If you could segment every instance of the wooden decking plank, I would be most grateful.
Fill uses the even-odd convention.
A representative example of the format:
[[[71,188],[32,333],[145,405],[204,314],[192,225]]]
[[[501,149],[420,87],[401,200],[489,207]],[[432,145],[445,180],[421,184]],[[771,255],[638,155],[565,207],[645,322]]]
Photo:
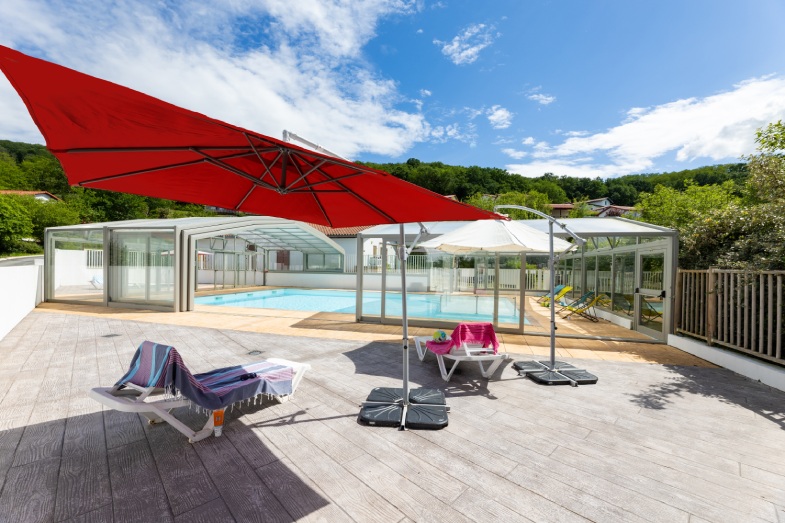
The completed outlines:
[[[114,519],[111,503],[92,511],[58,523],[112,523]]]
[[[72,415],[67,418],[63,441],[63,448],[62,452],[64,457],[85,454],[94,454],[105,455],[107,447],[106,442],[103,416],[101,412],[81,415]]]
[[[187,438],[182,434],[167,424],[148,425],[145,428],[148,442],[156,463],[157,469],[172,511],[175,516],[185,513],[220,496],[192,444],[188,443]],[[176,409],[175,414],[190,426],[195,426],[194,420],[182,415],[182,411],[188,412],[187,408]],[[203,425],[205,416],[192,416],[199,419]]]
[[[576,513],[592,521],[610,521],[639,522],[649,521],[625,509],[617,506],[604,499],[600,498],[576,488],[569,484],[555,479],[545,473],[523,465],[519,465],[505,478],[523,487],[533,491],[568,510]]]
[[[17,447],[13,463],[14,468],[43,459],[61,456],[63,441],[63,435],[65,428],[65,419],[58,420],[41,423],[32,423],[26,426]]]
[[[260,437],[260,432],[254,430],[249,424],[246,416],[241,419],[232,419],[233,416],[227,415],[225,421],[225,426],[222,434],[228,438],[252,468],[257,469],[278,461],[281,459],[270,447],[265,439]],[[266,405],[261,408],[267,408]]]
[[[55,496],[60,459],[56,457],[52,457],[37,460],[21,466],[15,466],[9,470],[0,498],[0,513],[5,521],[17,523],[48,521],[53,520],[55,504]]]
[[[144,441],[146,437],[144,430],[143,423],[148,423],[141,416],[135,413],[130,413],[115,411],[107,408],[103,412],[103,418],[104,422],[107,448],[111,449],[140,441]]]
[[[123,521],[145,523],[154,521],[159,522],[171,522],[173,518],[157,468],[146,439],[109,449],[108,456],[114,516],[115,521]]]
[[[371,455],[363,454],[343,465],[358,478],[384,497],[409,518],[415,521],[468,522],[473,520],[465,515],[467,511],[453,508],[456,503],[448,504],[434,497],[423,488],[422,484],[429,484],[433,479],[429,477],[416,476],[416,483],[388,467]],[[465,495],[464,491],[458,499]]]
[[[731,490],[738,493],[754,493],[761,497],[785,503],[785,477],[780,476],[779,481],[780,488],[775,488],[749,480],[740,475],[740,463],[734,462],[731,470],[720,470],[697,460],[687,460],[683,458],[631,442],[620,442],[618,438],[606,437],[594,437],[589,440],[588,445],[602,447],[607,455],[618,456],[628,456],[632,459],[637,460],[644,459],[650,463],[676,470]]]
[[[296,419],[289,422],[276,424],[267,428],[263,433],[275,446],[286,454],[295,466],[321,487],[330,500],[340,505],[349,516],[358,521],[378,521],[382,522],[397,521],[404,515],[382,497],[368,487],[322,450],[314,446],[296,427],[300,424],[310,425],[309,421],[301,422]],[[250,417],[252,421],[262,422],[287,414],[296,414],[301,408],[290,401],[270,409],[264,409]]]
[[[559,459],[558,453],[561,447],[550,453],[545,453],[523,448],[509,452],[506,445],[499,443],[505,439],[514,440],[515,436],[514,430],[507,430],[498,426],[491,436],[481,427],[473,426],[470,421],[459,415],[454,431],[462,437],[470,439],[483,439],[491,450],[504,452],[507,458],[523,467],[528,467],[547,475],[554,480],[568,485],[598,499],[606,500],[616,506],[627,510],[642,518],[665,523],[687,520],[687,512],[676,509],[658,499],[651,499],[646,493],[629,489],[626,485],[628,479],[621,475],[616,476],[612,475],[608,476],[590,468],[582,470],[571,463]],[[554,440],[559,441],[558,436],[554,435]]]
[[[358,448],[366,449],[383,467],[388,467],[399,475],[428,479],[420,482],[420,488],[435,499],[448,503],[456,499],[467,487],[464,483],[443,472],[437,467],[422,462],[417,455],[409,453],[405,447],[399,447],[376,435],[374,430],[362,430],[367,427],[358,426],[355,411],[349,417],[339,414],[347,409],[358,411],[358,407],[339,398],[323,388],[305,393],[298,393],[295,402],[300,405],[308,405],[308,413],[332,428]],[[321,395],[324,403],[319,402],[315,395]],[[342,411],[334,410],[341,407]]]
[[[601,379],[592,387],[542,387],[520,377],[506,365],[491,381],[480,378],[475,366],[468,365],[448,383],[441,381],[434,360],[411,361],[410,384],[444,390],[452,407],[449,427],[438,432],[408,431],[358,425],[359,404],[374,386],[401,387],[400,341],[320,340],[320,331],[309,324],[310,337],[273,335],[83,315],[35,311],[0,343],[0,521],[6,500],[22,492],[7,482],[27,467],[39,468],[44,493],[33,501],[45,519],[71,521],[241,521],[232,511],[249,502],[236,499],[247,487],[266,492],[271,517],[291,521],[429,521],[490,519],[516,521],[716,521],[785,521],[785,440],[781,436],[784,394],[720,369],[612,361],[619,347],[593,353],[599,360],[572,358],[571,351],[581,354],[583,341],[571,341],[563,359],[582,364]],[[244,406],[228,413],[223,436],[192,444],[167,425],[148,427],[139,416],[106,411],[85,395],[90,386],[111,385],[127,368],[136,346],[145,338],[176,345],[194,372],[260,358],[246,353],[259,347],[268,355],[307,362],[313,366],[294,398],[285,405]],[[64,423],[59,454],[37,430],[49,423]],[[111,499],[101,498],[100,463],[110,478]],[[255,504],[242,515],[253,520],[267,514]],[[59,464],[53,473],[42,469],[46,462]],[[204,416],[186,411],[200,427]],[[261,322],[273,328],[272,316]],[[203,485],[198,477],[212,475]]]
[[[630,458],[626,460],[603,452],[597,453],[589,444],[580,448],[584,453],[577,452],[565,447],[560,449],[556,458],[586,473],[613,481],[618,481],[624,484],[625,490],[630,489],[635,491],[638,495],[656,499],[684,511],[719,521],[723,519],[727,521],[746,519],[752,521],[769,517],[772,512],[772,506],[770,502],[747,497],[743,502],[730,489],[707,483],[703,478],[691,477],[684,474],[675,474],[668,467],[652,464],[642,459]],[[699,498],[698,502],[691,499],[685,501],[680,492],[694,492]],[[608,466],[609,457],[614,457],[613,466]]]
[[[287,510],[293,520],[306,522],[313,521],[326,521],[330,522],[353,521],[346,512],[330,501],[317,485],[313,482],[288,459],[277,461],[256,469],[257,474]]]
[[[12,465],[16,449],[24,431],[24,427],[19,427],[5,430],[0,430],[0,493],[2,491],[8,471]]]
[[[60,521],[91,512],[112,502],[108,465],[105,454],[101,455],[93,452],[64,457],[61,461],[57,486],[57,495],[55,507],[55,521]]]
[[[212,437],[195,444],[194,447],[231,514],[237,521],[250,522],[282,522],[291,521],[291,517],[284,507],[256,474],[252,468],[236,450],[229,439],[221,437]]]
[[[740,473],[742,477],[750,479],[762,484],[781,489],[785,488],[785,476],[758,467],[747,463],[740,463]],[[779,499],[778,502],[782,503]]]
[[[175,523],[235,523],[236,521],[221,498],[216,498],[199,506],[194,508],[188,512],[181,514],[175,518]]]
[[[497,502],[494,498],[480,492],[473,488],[470,488],[459,497],[453,504],[454,509],[464,514],[473,521],[510,521],[533,522],[541,521],[543,520],[531,519]],[[531,517],[537,517],[533,513]]]
[[[446,473],[461,481],[471,481],[474,488],[495,499],[501,504],[523,516],[532,518],[538,521],[585,521],[585,517],[581,516],[579,511],[568,510],[539,493],[535,489],[523,488],[483,468],[479,465],[467,459],[464,455],[455,453],[450,448],[450,435],[444,435],[444,447],[421,437],[413,437],[402,439],[397,431],[376,427],[375,432],[395,444],[407,449],[422,460],[440,468]]]

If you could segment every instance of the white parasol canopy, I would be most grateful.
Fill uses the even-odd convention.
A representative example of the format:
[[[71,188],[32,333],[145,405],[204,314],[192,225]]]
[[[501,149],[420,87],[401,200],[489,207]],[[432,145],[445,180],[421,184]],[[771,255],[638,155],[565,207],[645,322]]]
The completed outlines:
[[[550,253],[550,238],[548,234],[514,221],[498,220],[478,220],[467,224],[441,236],[422,243],[418,246],[428,249],[434,249],[453,254],[466,254],[480,252],[509,253]],[[554,250],[560,252],[567,250],[572,244],[554,237]]]

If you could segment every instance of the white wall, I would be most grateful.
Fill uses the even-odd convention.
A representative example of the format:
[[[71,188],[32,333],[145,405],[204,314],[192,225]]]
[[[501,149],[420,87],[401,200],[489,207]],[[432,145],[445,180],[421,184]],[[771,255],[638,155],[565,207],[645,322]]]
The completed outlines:
[[[43,265],[30,265],[29,266],[7,267],[0,267],[0,318],[0,339],[4,338],[19,322],[43,300]]]
[[[88,285],[94,276],[103,277],[103,268],[88,268],[86,251],[82,250],[71,250],[55,249],[55,276],[54,288],[58,288],[62,286],[83,285]]]
[[[685,336],[669,335],[667,341],[669,345],[754,380],[759,381],[774,388],[785,391],[785,369],[776,365],[727,349],[715,346],[710,347],[702,342]]]

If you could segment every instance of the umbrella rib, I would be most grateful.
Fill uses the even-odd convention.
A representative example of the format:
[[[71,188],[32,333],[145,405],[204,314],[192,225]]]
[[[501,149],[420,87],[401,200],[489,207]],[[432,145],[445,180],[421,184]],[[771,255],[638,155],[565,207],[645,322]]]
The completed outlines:
[[[269,175],[269,176],[273,181],[277,190],[280,192],[281,188],[280,185],[271,171],[270,168],[263,158],[259,157],[260,161],[264,169],[264,171],[258,180],[264,180],[265,176]],[[283,154],[283,149],[282,151],[279,147],[277,156],[273,159],[270,165],[274,165]]]
[[[322,158],[317,165],[311,167],[311,169],[304,173],[294,181],[286,186],[286,191],[291,190],[294,185],[298,183],[305,178],[315,171],[317,171],[324,174],[320,169],[321,166],[328,162]],[[301,172],[298,165],[294,164],[299,172]],[[306,182],[305,188],[311,186]]]
[[[259,152],[257,148],[253,143],[249,134],[247,133],[243,133],[249,144],[252,149],[260,162],[264,167],[265,171],[260,178],[260,180],[264,180],[265,174],[269,173],[276,187],[280,190],[281,186],[269,170],[262,156]],[[266,151],[271,151],[275,150],[274,148],[270,148]],[[279,147],[279,157],[281,153],[281,151]],[[278,157],[273,161],[273,165],[274,164]],[[243,201],[246,199],[244,197]]]
[[[108,148],[90,148],[56,149],[52,149],[52,152],[75,153],[100,153],[105,152],[109,153],[122,152],[168,152],[191,151],[197,148],[201,150],[217,151],[224,150],[246,150],[242,155],[247,155],[250,151],[248,147],[242,146],[184,146],[180,147],[130,147],[122,148],[118,147]],[[275,150],[274,147],[268,150]]]
[[[278,191],[278,188],[271,185],[241,170],[224,163],[221,161],[207,155],[199,150],[195,150],[193,151],[205,157],[201,161],[209,163],[228,171],[238,176],[248,180],[257,185],[271,190]]]
[[[317,167],[316,171],[329,179],[312,183],[308,183],[303,187],[291,192],[310,192],[321,207],[321,204],[316,196],[318,192],[330,192],[328,191],[313,191],[313,187],[327,183],[334,183],[340,187],[344,193],[352,195],[359,201],[366,205],[373,211],[387,219],[392,223],[396,223],[396,220],[376,206],[372,204],[366,199],[361,197],[354,191],[348,188],[341,180],[357,176],[363,174],[370,174],[370,172],[365,173],[356,166],[352,165],[353,168],[358,169],[357,172],[342,176],[331,178]],[[307,159],[300,157],[300,160],[309,165],[311,164]]]
[[[186,162],[165,165],[153,168],[144,169],[97,178],[94,178],[84,182],[80,182],[76,185],[83,186],[88,186],[92,184],[108,181],[125,177],[156,172],[173,168],[182,167],[186,167],[202,163],[206,160],[203,159],[199,159]],[[244,153],[240,155],[233,155],[227,158],[241,157],[246,155],[249,153]]]

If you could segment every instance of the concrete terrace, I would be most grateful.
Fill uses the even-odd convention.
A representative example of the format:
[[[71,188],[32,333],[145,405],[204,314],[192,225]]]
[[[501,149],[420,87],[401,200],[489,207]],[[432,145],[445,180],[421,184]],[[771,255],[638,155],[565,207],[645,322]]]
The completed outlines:
[[[432,357],[421,363],[412,349],[411,378],[414,385],[445,389],[451,409],[449,427],[440,431],[402,431],[358,425],[359,404],[375,386],[400,386],[400,327],[357,324],[335,315],[276,312],[261,314],[201,311],[177,314],[43,303],[0,342],[0,521],[146,522],[299,521],[456,521],[785,522],[785,394],[661,344],[559,339],[559,357],[586,367],[600,378],[599,384],[575,388],[542,386],[518,377],[508,364],[488,382],[471,366],[462,367],[448,384],[442,381]],[[193,372],[266,357],[283,357],[312,364],[292,402],[236,408],[229,413],[223,436],[192,444],[168,425],[149,426],[138,416],[103,410],[85,394],[90,387],[111,384],[126,370],[137,344],[146,339],[175,345]],[[517,360],[547,355],[548,337],[502,335],[503,348]],[[202,425],[202,415],[182,408],[193,426]]]

